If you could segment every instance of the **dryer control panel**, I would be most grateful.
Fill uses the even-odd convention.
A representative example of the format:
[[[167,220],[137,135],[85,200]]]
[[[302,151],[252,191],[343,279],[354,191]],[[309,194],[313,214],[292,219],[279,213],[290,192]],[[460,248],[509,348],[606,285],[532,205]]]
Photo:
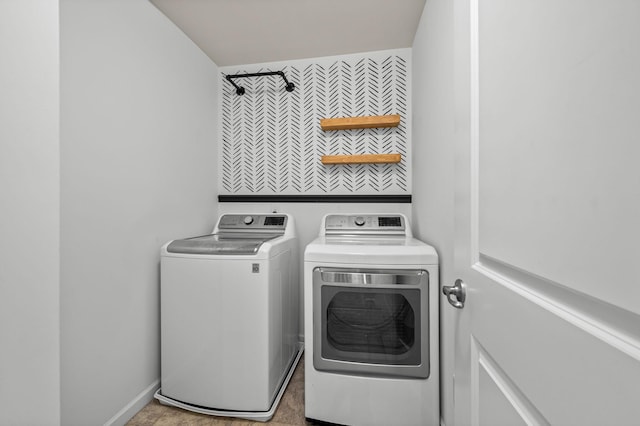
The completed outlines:
[[[325,217],[324,230],[326,234],[382,234],[387,235],[391,234],[398,235],[406,235],[406,220],[404,215],[396,214],[351,214],[347,215],[339,214],[333,214]]]

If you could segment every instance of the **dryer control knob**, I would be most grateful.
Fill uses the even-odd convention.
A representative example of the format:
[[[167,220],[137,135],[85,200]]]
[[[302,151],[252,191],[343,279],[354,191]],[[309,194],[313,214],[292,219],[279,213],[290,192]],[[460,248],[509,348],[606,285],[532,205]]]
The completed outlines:
[[[365,223],[365,219],[362,217],[356,217],[354,223],[358,226],[363,226]]]
[[[253,223],[254,222],[254,218],[251,216],[246,216],[244,219],[244,223],[247,225],[249,225]]]

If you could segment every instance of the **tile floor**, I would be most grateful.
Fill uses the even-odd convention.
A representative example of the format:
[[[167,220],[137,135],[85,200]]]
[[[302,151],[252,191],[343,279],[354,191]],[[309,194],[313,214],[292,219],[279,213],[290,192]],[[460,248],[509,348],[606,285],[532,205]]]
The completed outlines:
[[[251,425],[275,425],[279,426],[290,425],[300,426],[313,424],[305,420],[304,413],[304,355],[300,361],[284,394],[273,418],[268,423],[264,423],[241,419],[237,419],[226,417],[215,417],[191,412],[174,407],[162,405],[155,399],[142,409],[128,422],[126,426],[198,426],[221,425],[246,426]]]

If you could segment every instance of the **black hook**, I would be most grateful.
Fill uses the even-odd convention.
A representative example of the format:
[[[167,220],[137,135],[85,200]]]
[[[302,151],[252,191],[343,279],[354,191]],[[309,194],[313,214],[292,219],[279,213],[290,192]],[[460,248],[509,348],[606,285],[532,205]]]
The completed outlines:
[[[252,73],[244,74],[226,75],[225,78],[233,85],[236,90],[236,95],[241,95],[245,94],[245,89],[242,87],[237,85],[232,79],[239,78],[266,76],[278,75],[282,77],[285,83],[285,90],[288,92],[292,92],[295,87],[294,83],[288,81],[283,71],[269,71],[271,72]]]

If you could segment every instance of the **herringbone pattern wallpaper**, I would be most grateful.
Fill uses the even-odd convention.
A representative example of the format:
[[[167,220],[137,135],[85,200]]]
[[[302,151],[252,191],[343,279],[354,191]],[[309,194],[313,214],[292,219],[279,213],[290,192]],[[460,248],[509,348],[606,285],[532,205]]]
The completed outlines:
[[[313,194],[409,194],[411,189],[410,174],[410,103],[409,50],[403,50],[302,61],[294,61],[263,69],[227,68],[221,70],[222,90],[221,127],[221,194]],[[319,126],[320,118],[352,116],[380,115],[401,114],[401,124],[395,128],[365,129],[324,132]],[[400,164],[323,166],[320,161],[321,155],[348,154],[390,153],[402,153],[402,160]],[[285,92],[283,80],[278,76],[246,78],[234,80],[246,89],[246,95],[236,96],[235,89],[223,79],[226,74],[248,73],[283,70],[288,79],[296,85],[294,92]]]

